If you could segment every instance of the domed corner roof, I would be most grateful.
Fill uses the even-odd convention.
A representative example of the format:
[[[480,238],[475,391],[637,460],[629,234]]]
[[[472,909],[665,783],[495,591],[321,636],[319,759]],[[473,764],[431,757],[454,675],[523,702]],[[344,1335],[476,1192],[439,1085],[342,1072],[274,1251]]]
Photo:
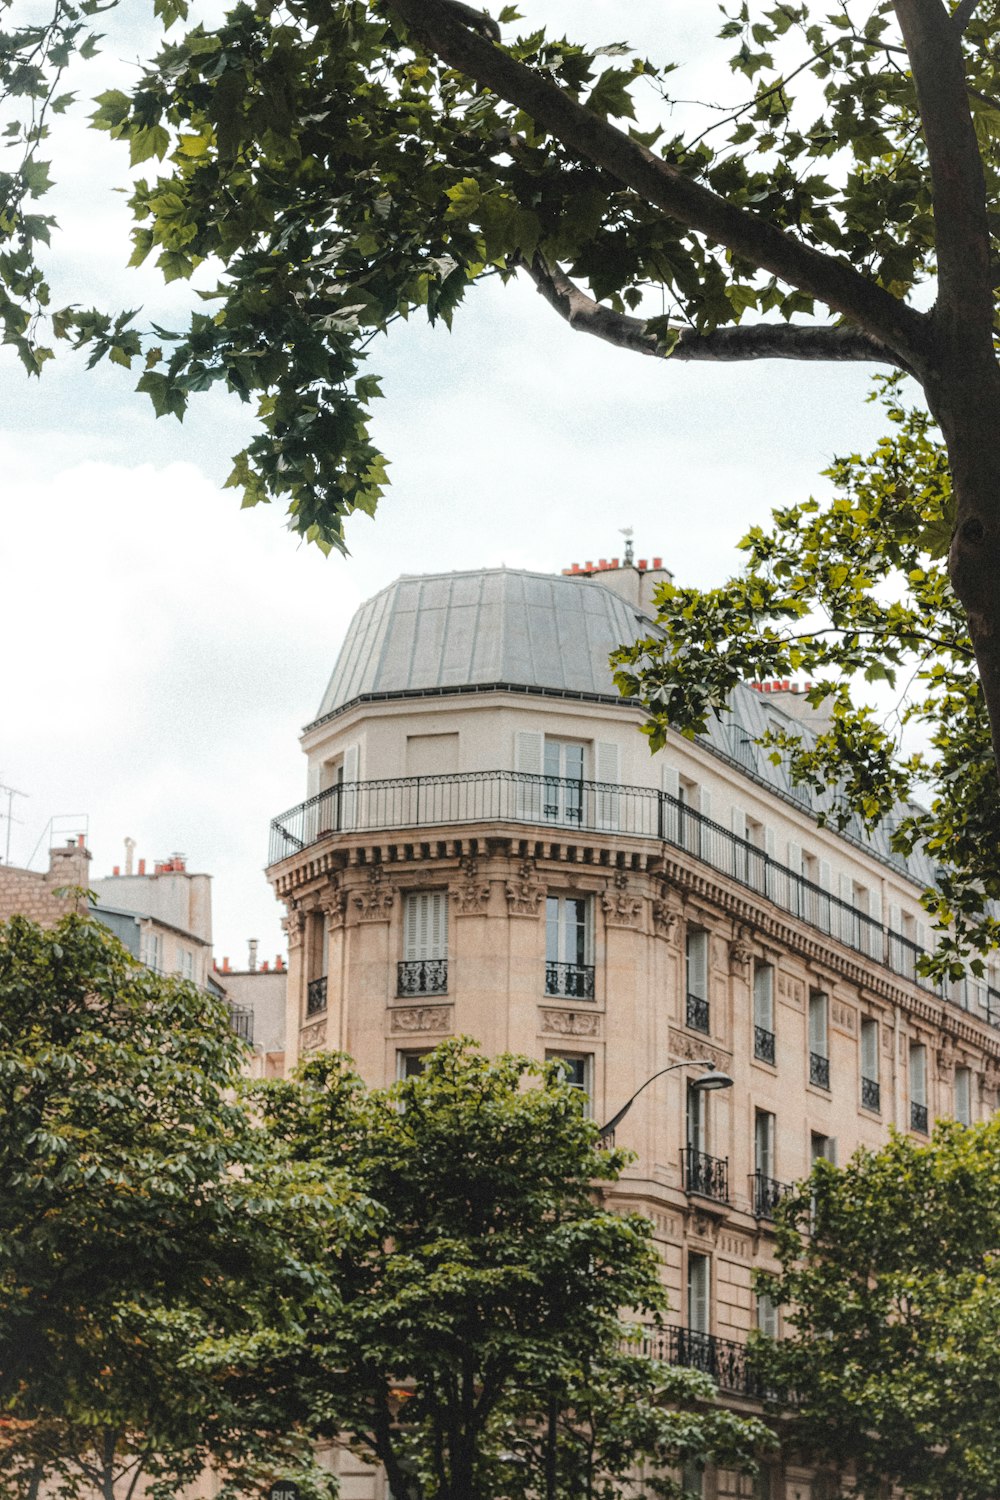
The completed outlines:
[[[487,569],[470,572],[401,577],[361,606],[351,623],[316,718],[320,719],[364,695],[401,694],[470,685],[504,684],[593,695],[617,695],[608,662],[610,651],[637,638],[641,627],[636,610],[601,584],[576,578],[503,569]]]

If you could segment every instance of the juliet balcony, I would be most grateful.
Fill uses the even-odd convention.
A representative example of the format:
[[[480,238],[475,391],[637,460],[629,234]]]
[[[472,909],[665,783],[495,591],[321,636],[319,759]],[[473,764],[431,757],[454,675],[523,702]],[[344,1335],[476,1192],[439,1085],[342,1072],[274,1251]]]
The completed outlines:
[[[699,1331],[675,1326],[668,1326],[660,1329],[647,1328],[638,1342],[641,1352],[650,1358],[703,1371],[714,1379],[720,1390],[730,1394],[755,1399],[762,1399],[762,1388],[753,1366],[751,1352],[746,1345]]]
[[[922,949],[912,940],[775,859],[759,847],[663,791],[652,788],[500,770],[353,781],[333,786],[275,818],[271,823],[268,863],[273,867],[323,842],[347,835],[498,823],[592,835],[646,839],[680,850],[810,926],[895,973],[1000,1027],[1000,992],[968,978],[942,985],[918,972]]]

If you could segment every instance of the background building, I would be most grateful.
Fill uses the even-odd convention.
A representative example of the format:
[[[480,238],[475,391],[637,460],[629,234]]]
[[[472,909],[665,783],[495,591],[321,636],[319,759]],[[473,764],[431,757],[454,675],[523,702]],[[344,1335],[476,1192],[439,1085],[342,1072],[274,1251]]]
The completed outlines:
[[[552,577],[504,569],[400,579],[362,606],[351,625],[316,718],[304,731],[309,797],[272,823],[269,875],[286,909],[290,947],[286,1049],[290,1059],[319,1046],[348,1050],[367,1081],[380,1085],[419,1067],[422,1053],[448,1035],[472,1033],[486,1049],[562,1058],[598,1120],[607,1119],[657,1071],[706,1058],[734,1077],[734,1089],[709,1095],[688,1087],[698,1068],[678,1068],[642,1093],[617,1134],[638,1156],[612,1195],[652,1220],[676,1322],[657,1350],[665,1358],[707,1367],[736,1404],[755,1399],[742,1354],[748,1329],[776,1321],[752,1294],[751,1267],[770,1263],[770,1221],[785,1184],[805,1174],[818,1156],[844,1161],[859,1144],[878,1145],[890,1124],[924,1138],[938,1114],[973,1122],[995,1108],[1000,1062],[1000,992],[971,978],[942,991],[915,974],[924,938],[919,892],[934,873],[926,862],[893,856],[884,837],[816,828],[813,804],[751,740],[805,710],[790,683],[736,691],[732,715],[695,743],[676,737],[654,758],[639,730],[641,709],[616,695],[606,660],[611,649],[652,628],[642,614],[656,571],[614,561]],[[344,1499],[380,1494],[371,1474],[349,1474]],[[719,1495],[738,1489],[735,1475],[709,1477]],[[808,1476],[793,1475],[805,1500]]]

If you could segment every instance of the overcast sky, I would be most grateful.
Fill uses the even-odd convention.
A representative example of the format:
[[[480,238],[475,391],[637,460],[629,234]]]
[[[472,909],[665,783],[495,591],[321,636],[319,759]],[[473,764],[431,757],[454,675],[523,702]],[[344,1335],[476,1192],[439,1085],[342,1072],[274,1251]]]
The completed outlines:
[[[618,351],[568,330],[526,285],[475,291],[450,334],[410,321],[372,352],[388,399],[379,405],[375,436],[392,462],[392,488],[375,522],[360,516],[349,525],[350,558],[326,558],[298,543],[267,508],[242,513],[222,482],[249,429],[244,408],[219,395],[196,399],[183,427],[169,417],[157,423],[127,373],[112,367],[90,374],[66,356],[30,384],[2,350],[0,608],[7,695],[0,726],[0,782],[28,794],[13,801],[10,862],[44,869],[49,821],[87,831],[96,876],[123,862],[126,835],[150,862],[177,851],[214,877],[216,952],[243,966],[249,937],[271,958],[282,946],[279,915],[263,873],[269,819],[304,797],[306,772],[297,737],[317,708],[348,622],[359,602],[401,574],[500,565],[549,571],[621,551],[620,527],[633,526],[638,556],[661,555],[680,581],[706,585],[721,581],[736,565],[735,541],[749,524],[823,486],[818,476],[834,455],[871,442],[879,433],[878,412],[865,402],[871,371],[773,362],[741,367],[671,366]],[[129,255],[120,152],[76,118],[61,127],[52,149],[58,188],[49,198],[63,228],[49,265],[57,302],[145,307],[163,319],[186,298],[184,287],[165,293],[147,273],[121,270]],[[707,0],[525,0],[525,16],[603,43],[628,38],[655,60],[687,60],[671,81],[678,95],[714,98],[729,86],[725,46],[711,41],[719,16]],[[103,57],[76,80],[87,95],[130,78],[148,21],[145,0],[122,0]],[[8,827],[0,821],[0,859]]]

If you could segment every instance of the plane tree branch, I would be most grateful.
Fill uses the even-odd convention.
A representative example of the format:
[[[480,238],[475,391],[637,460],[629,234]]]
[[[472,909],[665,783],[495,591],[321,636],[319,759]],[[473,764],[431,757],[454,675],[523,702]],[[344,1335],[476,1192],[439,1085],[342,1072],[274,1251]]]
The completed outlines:
[[[733,204],[668,163],[602,117],[584,107],[550,79],[514,59],[470,27],[465,6],[458,10],[452,0],[390,0],[392,9],[417,38],[446,63],[493,90],[500,97],[522,109],[584,159],[600,167],[671,218],[841,314],[890,349],[907,367],[920,368],[926,356],[930,332],[928,317],[890,294],[842,259],[810,247],[752,211]]]

